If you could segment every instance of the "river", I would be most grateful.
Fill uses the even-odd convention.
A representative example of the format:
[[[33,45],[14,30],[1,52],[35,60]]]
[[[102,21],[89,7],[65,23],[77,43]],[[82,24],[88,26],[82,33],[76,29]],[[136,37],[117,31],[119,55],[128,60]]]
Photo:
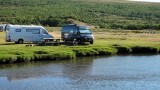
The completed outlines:
[[[52,61],[45,61],[24,63],[10,64],[1,64],[0,67],[0,90],[159,90],[160,88],[160,55],[116,55],[118,56],[106,57],[93,57],[77,58],[77,60]]]

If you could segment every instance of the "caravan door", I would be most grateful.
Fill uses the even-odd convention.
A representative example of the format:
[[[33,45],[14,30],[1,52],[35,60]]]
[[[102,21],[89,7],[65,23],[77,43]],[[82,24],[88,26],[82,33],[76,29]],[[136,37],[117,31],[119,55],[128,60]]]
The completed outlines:
[[[42,35],[40,31],[40,29],[33,29],[32,32],[32,38],[33,42],[40,42],[42,39]]]

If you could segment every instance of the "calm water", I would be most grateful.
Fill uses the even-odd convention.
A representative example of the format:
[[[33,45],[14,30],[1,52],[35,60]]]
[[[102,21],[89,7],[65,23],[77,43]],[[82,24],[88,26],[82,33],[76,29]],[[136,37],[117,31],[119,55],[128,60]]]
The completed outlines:
[[[78,60],[57,62],[40,62],[24,63],[5,65],[0,65],[0,90],[159,90],[160,88],[160,55],[140,55],[142,56],[132,55],[126,56],[121,56],[105,57],[79,58]]]

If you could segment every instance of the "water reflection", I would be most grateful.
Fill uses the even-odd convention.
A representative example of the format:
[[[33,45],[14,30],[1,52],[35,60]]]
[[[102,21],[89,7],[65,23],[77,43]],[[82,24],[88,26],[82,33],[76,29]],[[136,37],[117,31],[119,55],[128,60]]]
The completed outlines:
[[[147,90],[159,90],[160,86],[160,55],[116,55],[118,56],[108,57],[97,57],[83,58],[79,58],[76,60],[53,61],[24,63],[5,65],[0,65],[0,90],[54,90],[52,89],[59,90],[113,90]]]
[[[90,73],[91,68],[93,60],[93,58],[99,58],[97,57],[90,57],[89,59],[88,57],[86,61],[86,58],[79,58],[75,60],[71,60],[57,61],[49,61],[33,62],[24,63],[10,64],[4,65],[6,64],[4,64],[0,66],[0,77],[8,77],[6,78],[10,81],[23,79],[32,78],[40,77],[45,76],[64,76],[62,75],[71,76],[69,77],[74,78],[74,76],[82,75],[86,75]]]

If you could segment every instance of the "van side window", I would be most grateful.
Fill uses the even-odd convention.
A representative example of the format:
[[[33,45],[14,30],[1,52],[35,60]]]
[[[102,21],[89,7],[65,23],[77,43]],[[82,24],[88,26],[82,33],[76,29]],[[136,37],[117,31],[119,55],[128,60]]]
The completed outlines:
[[[26,32],[32,32],[32,29],[26,29]]]
[[[40,34],[40,29],[33,29],[32,32],[34,34]]]
[[[3,26],[0,26],[0,30],[3,30]]]
[[[16,32],[21,32],[21,29],[15,29]]]
[[[65,26],[67,27],[63,27],[63,32],[74,34],[78,33],[77,32],[77,30],[76,26]]]

